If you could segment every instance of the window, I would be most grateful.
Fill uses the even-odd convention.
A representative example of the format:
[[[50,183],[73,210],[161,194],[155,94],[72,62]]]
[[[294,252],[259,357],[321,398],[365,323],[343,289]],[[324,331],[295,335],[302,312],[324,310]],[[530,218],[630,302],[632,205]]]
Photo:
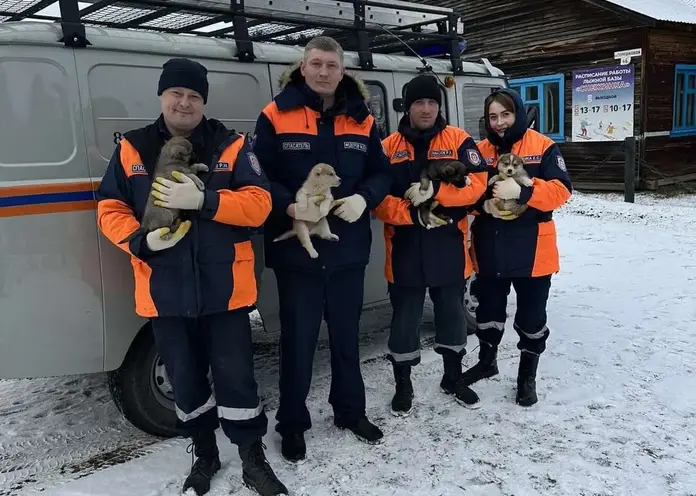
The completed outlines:
[[[527,109],[531,107],[536,108],[539,117],[534,128],[538,131],[557,141],[564,141],[564,74],[556,74],[547,76],[519,79],[510,79],[509,86],[519,92]]]
[[[677,135],[691,135],[696,134],[696,65],[676,65],[675,86],[673,113],[673,127],[672,134]]]
[[[462,96],[464,121],[463,128],[477,141],[483,140],[487,134],[484,115],[484,102],[494,88],[499,88],[499,86],[492,87],[490,86],[468,86],[464,85],[462,89]]]
[[[2,153],[0,160],[0,167],[21,165],[34,166],[62,165],[70,162],[76,153],[77,147],[74,113],[70,98],[70,78],[62,66],[48,60],[27,58],[23,60],[13,60],[8,57],[0,61],[0,115],[3,120],[3,130],[0,134],[0,149]]]
[[[387,105],[386,96],[386,92],[382,83],[374,81],[366,81],[365,84],[370,93],[370,97],[368,101],[368,106],[374,118],[380,133],[380,138],[385,139],[389,134],[389,127]]]
[[[100,63],[91,68],[87,77],[98,152],[107,163],[114,150],[116,137],[128,131],[150,124],[158,117],[161,111],[159,99],[149,91],[134,91],[132,81],[157,81],[162,70],[161,65],[143,66],[130,66],[107,63]],[[208,70],[210,93],[205,112],[205,116],[218,119],[227,127],[241,133],[249,132],[253,133],[259,109],[263,109],[267,102],[267,91],[261,89],[269,84],[262,71],[254,68],[228,68],[224,71]]]

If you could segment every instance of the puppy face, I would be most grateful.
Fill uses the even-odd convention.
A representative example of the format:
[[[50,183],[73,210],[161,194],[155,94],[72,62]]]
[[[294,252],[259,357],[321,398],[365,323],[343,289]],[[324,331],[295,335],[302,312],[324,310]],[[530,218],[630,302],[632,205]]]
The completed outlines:
[[[183,137],[172,137],[164,146],[162,150],[163,157],[173,160],[182,161],[188,161],[191,156],[193,151],[193,147],[189,140]]]
[[[439,176],[441,180],[450,183],[459,183],[465,180],[467,175],[466,166],[462,162],[451,160],[452,161],[447,161],[439,165]]]
[[[334,168],[328,164],[320,163],[313,167],[309,175],[309,180],[312,185],[323,187],[327,189],[339,186],[341,182],[340,177],[335,172]]]
[[[497,168],[499,172],[508,177],[513,177],[524,171],[524,162],[520,156],[511,153],[507,153],[500,156],[497,163]]]

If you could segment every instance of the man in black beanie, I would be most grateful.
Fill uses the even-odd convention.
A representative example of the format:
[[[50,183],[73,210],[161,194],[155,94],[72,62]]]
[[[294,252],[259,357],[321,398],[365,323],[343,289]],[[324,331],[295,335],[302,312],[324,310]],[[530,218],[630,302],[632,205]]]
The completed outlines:
[[[247,138],[229,130],[218,120],[205,118],[203,114],[208,95],[207,69],[193,60],[175,58],[164,64],[157,91],[161,102],[161,115],[153,124],[125,133],[110,161],[98,191],[98,224],[105,236],[130,256],[135,278],[135,311],[140,316],[149,319],[157,351],[163,360],[174,391],[177,425],[184,436],[191,438],[196,459],[182,489],[193,488],[197,495],[208,493],[213,475],[221,468],[215,433],[218,425],[239,450],[245,484],[263,496],[286,495],[288,490],[277,478],[266,459],[262,439],[267,431],[267,418],[259,398],[255,379],[249,313],[257,298],[253,251],[249,235],[250,227],[262,226],[271,209],[269,183]],[[196,161],[208,166],[209,171],[199,174],[206,188],[201,192],[191,179],[175,172],[174,180],[160,178],[152,183],[153,168],[164,142],[175,136],[185,136],[193,146]],[[182,210],[186,219],[173,234],[168,227],[135,236],[128,242],[121,242],[138,228],[150,194],[157,205]],[[214,394],[207,377],[210,369],[215,389]],[[161,434],[156,425],[151,428],[152,434]]]
[[[410,376],[412,367],[420,363],[420,345],[419,328],[427,289],[434,306],[436,332],[434,350],[442,355],[444,372],[440,385],[444,393],[453,394],[459,403],[471,409],[480,406],[478,395],[467,386],[459,386],[462,358],[466,352],[467,332],[462,297],[465,282],[472,270],[467,247],[468,231],[467,212],[486,191],[487,169],[474,141],[464,130],[448,125],[441,114],[442,89],[434,75],[422,74],[412,79],[404,89],[405,114],[401,120],[397,131],[385,139],[383,143],[392,164],[393,181],[390,193],[374,212],[385,224],[388,290],[393,310],[388,348],[388,356],[393,365],[396,388],[392,403],[392,414],[402,417],[411,413],[414,394]],[[426,191],[420,190],[419,173],[433,161],[454,161],[465,163],[470,184],[460,187],[434,180]],[[433,215],[423,219],[417,206],[431,198],[439,203],[438,211],[452,219],[453,223],[444,225],[433,221]]]

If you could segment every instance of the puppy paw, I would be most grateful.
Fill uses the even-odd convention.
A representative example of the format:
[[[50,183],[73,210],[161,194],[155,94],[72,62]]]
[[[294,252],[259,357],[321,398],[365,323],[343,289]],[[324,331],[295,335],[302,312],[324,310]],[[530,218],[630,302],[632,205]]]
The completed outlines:
[[[327,239],[331,241],[339,241],[339,236],[334,234],[331,234]]]
[[[308,251],[310,258],[314,259],[318,258],[319,255],[317,251],[313,248],[310,248],[306,251]]]

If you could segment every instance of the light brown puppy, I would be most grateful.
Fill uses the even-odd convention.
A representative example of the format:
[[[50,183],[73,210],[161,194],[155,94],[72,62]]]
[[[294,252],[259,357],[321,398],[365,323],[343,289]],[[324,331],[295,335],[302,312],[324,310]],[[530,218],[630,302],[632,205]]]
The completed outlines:
[[[497,164],[498,174],[489,180],[488,185],[490,186],[500,181],[511,178],[521,186],[532,186],[533,183],[524,167],[524,160],[519,156],[512,153],[505,153],[499,157]],[[483,206],[485,211],[495,217],[511,220],[518,217],[529,207],[525,204],[521,205],[514,199],[506,199],[492,198],[485,201]]]
[[[319,208],[322,218],[316,222],[293,219],[293,228],[274,239],[275,242],[287,239],[293,236],[297,236],[301,244],[309,254],[311,258],[317,258],[318,254],[311,241],[311,236],[316,235],[325,240],[338,241],[339,237],[332,233],[326,217],[332,207],[334,202],[331,188],[339,186],[341,181],[339,176],[337,176],[333,167],[324,163],[319,163],[313,167],[305,181],[296,194],[296,209],[302,211],[307,210],[311,198],[316,197],[315,203]]]

